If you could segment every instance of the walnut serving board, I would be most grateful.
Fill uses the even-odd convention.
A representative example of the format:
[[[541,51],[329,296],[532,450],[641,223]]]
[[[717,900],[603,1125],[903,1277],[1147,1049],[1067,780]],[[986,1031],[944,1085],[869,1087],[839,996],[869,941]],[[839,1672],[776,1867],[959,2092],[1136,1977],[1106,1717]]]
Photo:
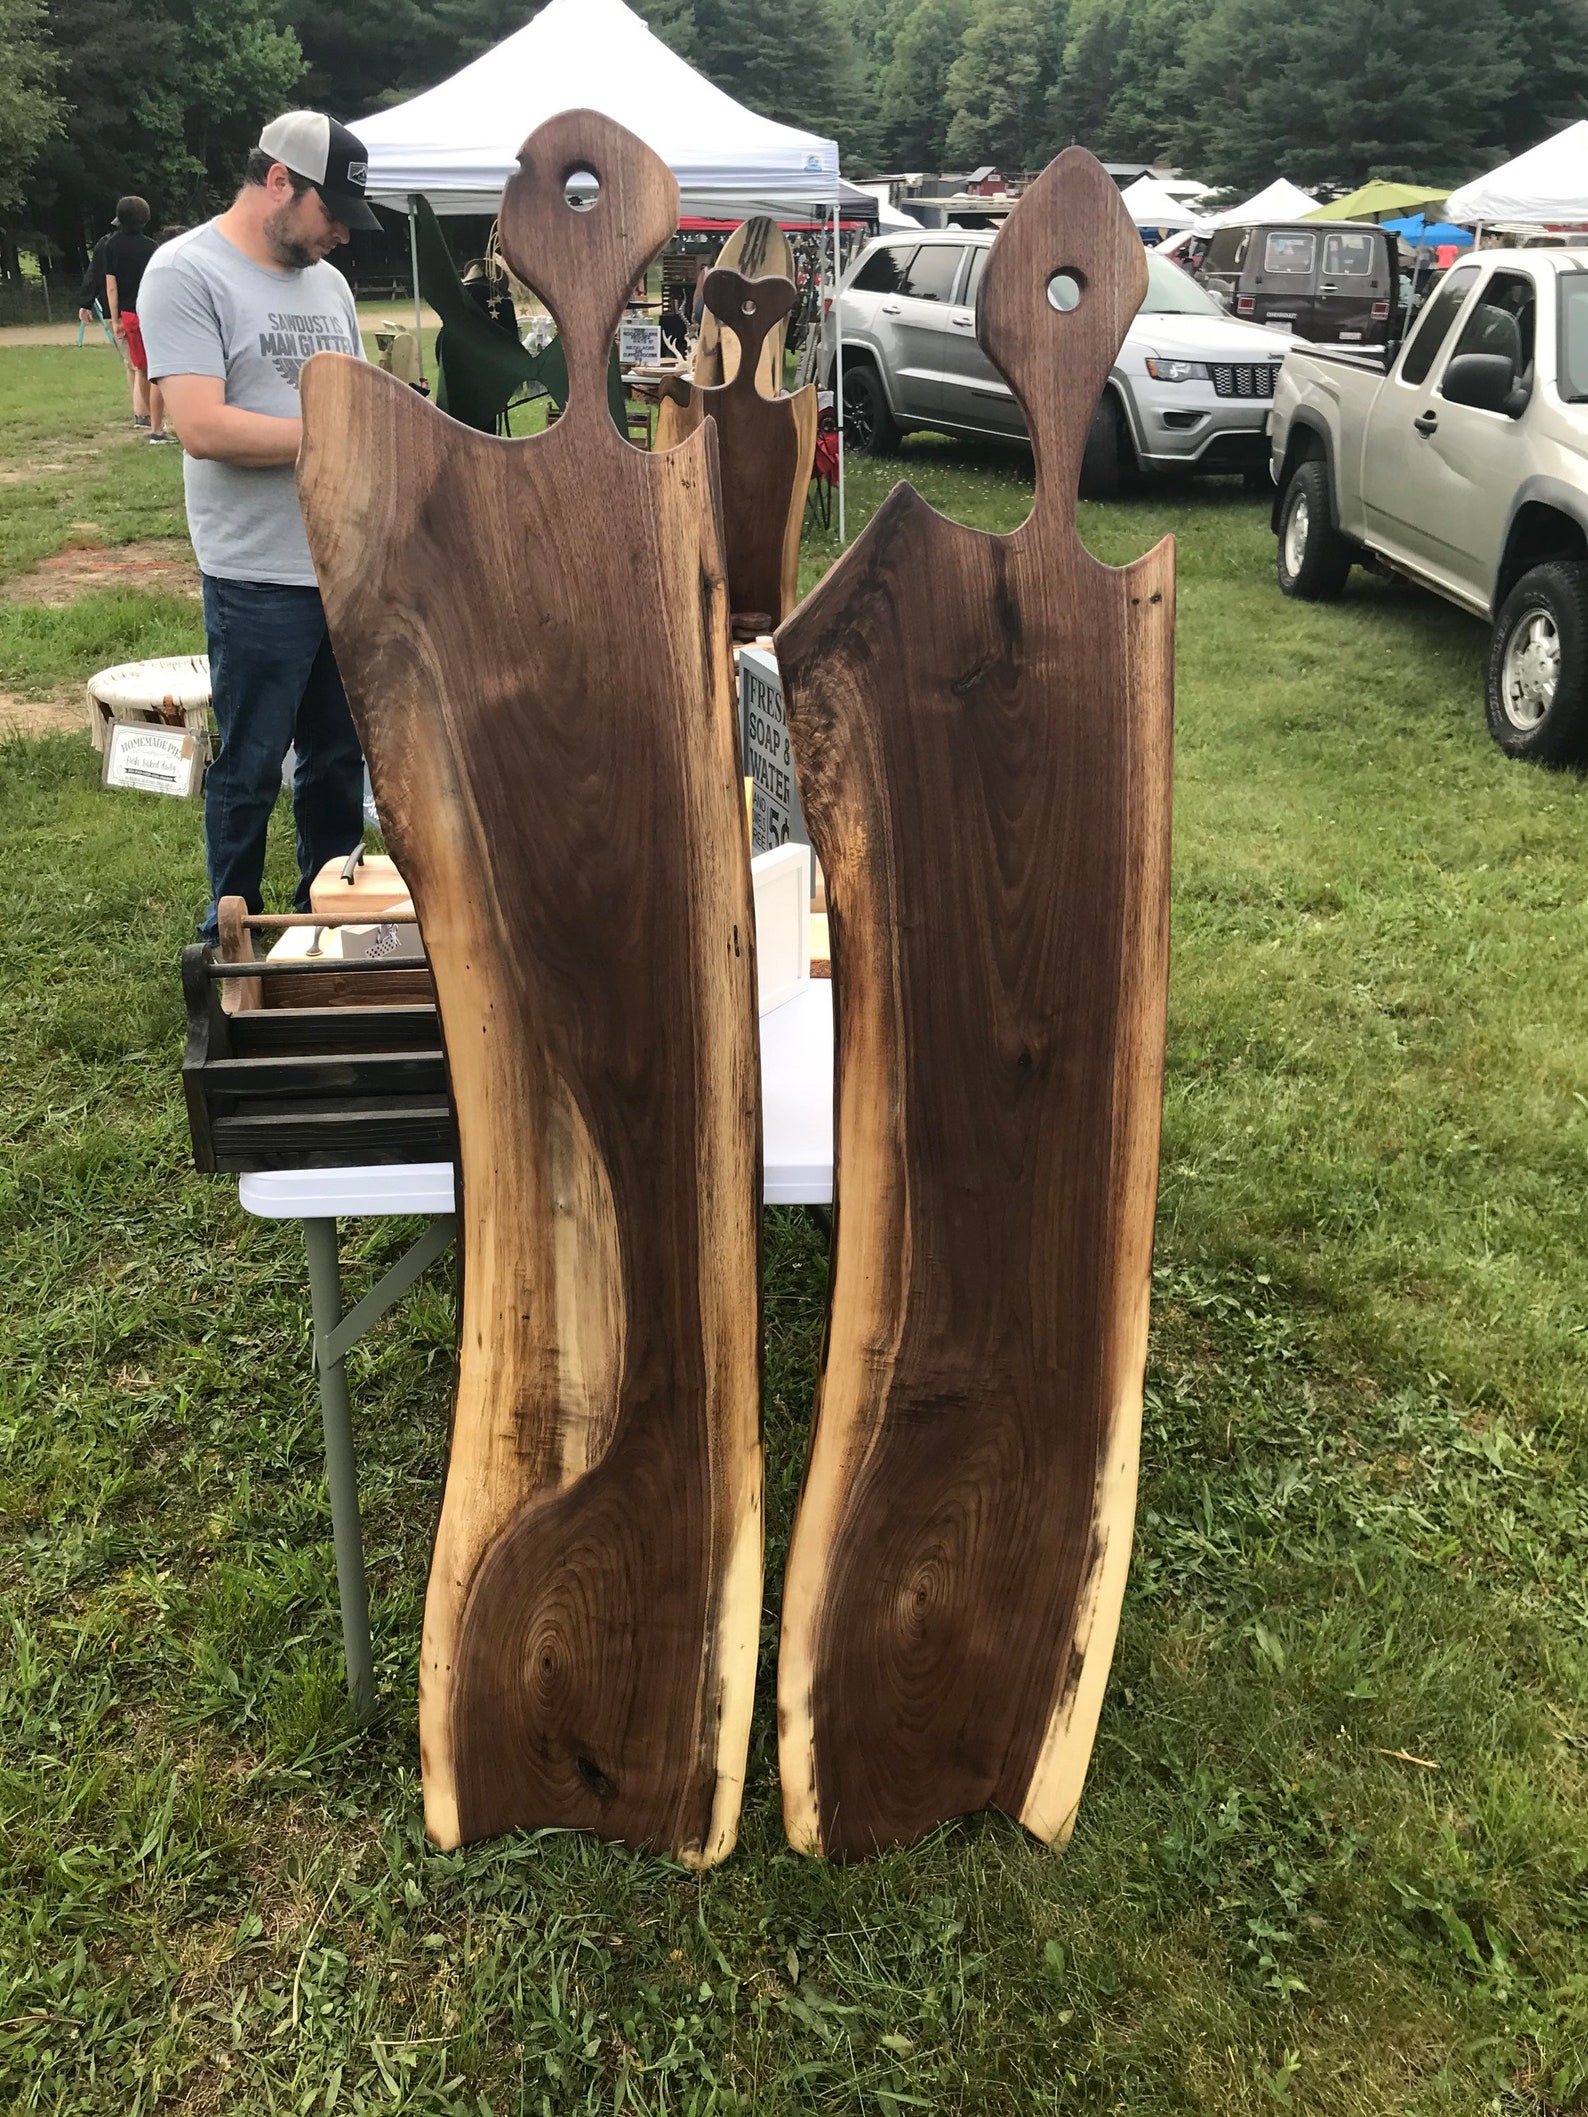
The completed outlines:
[[[715,387],[690,386],[683,405],[664,397],[658,424],[658,448],[672,446],[709,415],[716,423],[730,605],[734,618],[760,618],[741,629],[751,637],[770,629],[792,612],[798,599],[800,539],[816,444],[818,408],[814,384],[791,394],[763,395],[758,382],[763,366],[761,351],[771,334],[780,332],[798,296],[793,280],[778,277],[748,278],[719,267],[708,275],[703,291],[707,308],[740,349],[731,381]]]
[[[779,224],[768,216],[754,216],[734,229],[716,257],[716,268],[732,270],[751,280],[765,276],[794,279],[795,261],[791,244]],[[716,386],[734,379],[741,353],[737,339],[723,340],[718,319],[708,305],[702,313],[693,364],[694,379],[700,386]],[[756,364],[758,386],[763,396],[772,397],[782,388],[785,328],[780,318],[763,340]]]
[[[805,815],[826,878],[837,1010],[835,1249],[813,1445],[788,1561],[778,1682],[785,1823],[795,1846],[845,1858],[916,1840],[949,1817],[992,1805],[1049,1842],[1067,1837],[1076,1814],[1115,1638],[1132,1535],[1159,1135],[1167,966],[1173,627],[1172,545],[1114,571],[1085,552],[1074,523],[1080,457],[1098,394],[1147,285],[1143,251],[1112,182],[1084,150],[1069,149],[1027,190],[992,249],[981,286],[977,335],[1023,405],[1037,461],[1033,513],[1012,536],[991,536],[946,521],[903,484],[776,637]]]
[[[464,1264],[458,1382],[444,1499],[427,1594],[419,1678],[426,1827],[442,1847],[522,1826],[573,1825],[708,1866],[733,1847],[748,1739],[763,1564],[759,1422],[759,1083],[751,889],[710,425],[665,457],[636,450],[612,426],[603,378],[623,298],[677,224],[677,185],[650,149],[597,113],[563,112],[527,140],[500,209],[503,253],[556,315],[571,377],[566,415],[543,436],[502,441],[459,426],[369,364],[325,354],[304,367],[300,494],[335,645],[393,853],[411,890],[434,974],[459,1129]],[[600,182],[588,212],[565,201],[564,180],[586,169]]]

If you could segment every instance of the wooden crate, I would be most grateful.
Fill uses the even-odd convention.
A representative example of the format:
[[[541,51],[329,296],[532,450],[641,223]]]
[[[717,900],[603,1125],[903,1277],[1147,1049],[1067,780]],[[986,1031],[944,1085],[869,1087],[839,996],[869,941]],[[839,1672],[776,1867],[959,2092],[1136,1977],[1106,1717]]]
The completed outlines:
[[[188,1026],[182,1073],[196,1168],[230,1172],[445,1161],[457,1155],[456,1130],[435,1004],[377,1004],[383,980],[406,974],[380,962],[340,969],[320,981],[359,993],[354,1004],[256,1007],[233,1012],[222,1003],[226,986],[250,977],[249,967],[224,963],[217,952],[197,943],[183,951],[182,974]],[[279,980],[266,963],[250,973],[266,985]],[[315,984],[315,974],[305,972],[288,978],[295,987]]]

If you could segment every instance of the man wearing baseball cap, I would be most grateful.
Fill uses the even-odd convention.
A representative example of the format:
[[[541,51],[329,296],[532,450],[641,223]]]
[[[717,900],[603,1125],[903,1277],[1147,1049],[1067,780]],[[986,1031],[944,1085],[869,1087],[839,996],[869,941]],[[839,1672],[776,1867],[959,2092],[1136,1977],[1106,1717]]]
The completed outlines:
[[[205,784],[205,831],[211,902],[201,933],[213,940],[219,898],[238,894],[259,911],[267,829],[289,745],[297,750],[293,792],[299,874],[296,906],[308,910],[310,881],[325,861],[348,853],[363,837],[363,762],[331,647],[297,500],[294,470],[300,442],[298,375],[304,359],[327,348],[363,357],[352,291],[326,257],[356,229],[380,227],[365,199],[367,152],[354,134],[322,113],[291,112],[268,123],[247,161],[244,184],[230,209],[158,250],[145,271],[137,306],[150,369],[182,442],[188,524],[202,578],[212,697],[222,745]]]

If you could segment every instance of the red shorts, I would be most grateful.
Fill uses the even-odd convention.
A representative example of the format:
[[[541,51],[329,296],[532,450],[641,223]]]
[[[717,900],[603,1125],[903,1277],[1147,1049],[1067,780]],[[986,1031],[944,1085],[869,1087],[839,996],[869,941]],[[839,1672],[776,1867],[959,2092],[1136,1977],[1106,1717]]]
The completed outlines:
[[[134,312],[122,310],[119,315],[125,334],[125,345],[131,365],[139,373],[148,374],[148,362],[138,319]]]

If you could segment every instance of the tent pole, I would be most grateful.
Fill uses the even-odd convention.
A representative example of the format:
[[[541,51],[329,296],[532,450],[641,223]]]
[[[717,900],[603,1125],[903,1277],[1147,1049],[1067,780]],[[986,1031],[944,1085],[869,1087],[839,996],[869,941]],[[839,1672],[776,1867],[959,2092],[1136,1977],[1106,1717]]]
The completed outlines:
[[[838,505],[840,550],[846,546],[846,513],[842,347],[842,323],[839,284],[841,279],[839,221],[841,197],[835,196],[832,225],[833,237],[833,259],[832,294],[835,329],[834,395],[838,468]]]
[[[422,311],[419,277],[416,208],[418,195],[410,194],[408,206],[411,264],[414,298],[418,366],[420,385],[425,383]]]

